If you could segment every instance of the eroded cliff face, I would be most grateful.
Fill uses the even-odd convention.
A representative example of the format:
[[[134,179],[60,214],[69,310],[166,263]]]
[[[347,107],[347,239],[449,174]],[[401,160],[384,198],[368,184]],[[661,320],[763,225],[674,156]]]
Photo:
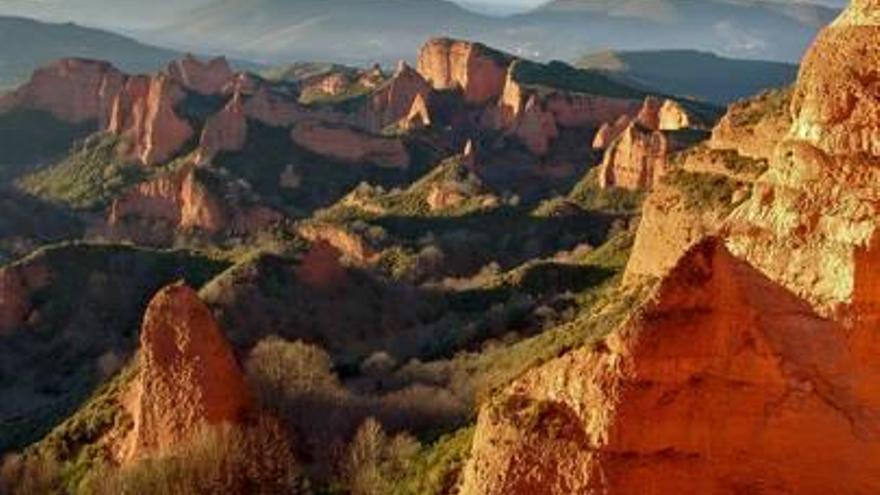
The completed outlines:
[[[106,62],[70,58],[60,60],[35,71],[29,82],[12,92],[0,96],[0,113],[20,108],[44,111],[65,122],[76,123],[95,121],[98,128],[103,128],[109,121],[113,103],[127,77],[110,64]]]
[[[172,452],[173,448],[188,441],[205,426],[241,423],[254,407],[242,373],[230,347],[209,309],[199,298],[196,292],[181,283],[162,289],[150,303],[145,314],[140,336],[139,371],[131,392],[132,396],[128,406],[134,421],[125,458],[132,459]]]
[[[629,322],[600,343],[577,350],[525,374],[481,412],[463,488],[467,495],[603,493],[607,494],[732,493],[869,494],[880,490],[880,423],[877,415],[880,395],[871,383],[877,374],[865,369],[852,354],[846,332],[836,323],[818,316],[810,305],[728,252],[721,240],[710,239],[693,246],[661,284],[652,302]]]
[[[185,96],[185,90],[170,76],[161,73],[153,76],[135,76],[128,80],[114,102],[108,131],[121,137],[127,148],[123,153],[145,165],[151,166],[165,162],[173,157],[191,139],[195,132],[188,122],[177,115],[175,107]]]
[[[419,73],[437,90],[461,90],[466,103],[481,104],[497,98],[501,95],[506,81],[508,67],[512,60],[511,57],[491,49],[481,44],[445,38],[436,38],[428,41],[420,50],[417,67]]]

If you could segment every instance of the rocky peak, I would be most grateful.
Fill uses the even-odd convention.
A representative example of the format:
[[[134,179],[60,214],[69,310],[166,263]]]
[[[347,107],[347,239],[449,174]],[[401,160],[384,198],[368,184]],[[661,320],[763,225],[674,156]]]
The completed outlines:
[[[106,126],[109,119],[113,102],[125,80],[125,76],[113,66],[106,62],[72,58],[59,60],[34,72],[29,82],[12,92],[0,96],[0,113],[17,108],[33,109],[48,112],[64,122],[79,123],[95,120],[100,129]]]
[[[121,137],[126,148],[122,152],[148,166],[163,163],[172,158],[193,137],[194,131],[188,123],[176,114],[175,107],[185,96],[185,90],[172,78],[162,73],[152,76],[136,76],[129,79],[115,99],[109,125],[108,131]]]
[[[405,63],[401,61],[393,77],[378,88],[370,95],[368,104],[362,107],[358,118],[360,126],[374,132],[380,132],[390,125],[401,123],[404,127],[411,122],[418,124],[419,120],[430,122],[427,112],[427,101],[431,92],[431,87],[420,74]]]
[[[446,38],[435,38],[428,41],[420,50],[417,65],[419,73],[437,90],[461,90],[466,102],[476,104],[488,102],[501,96],[507,77],[507,70],[514,57],[493,50],[481,44]]]
[[[631,122],[605,152],[599,174],[600,186],[604,188],[617,187],[632,190],[641,190],[650,189],[669,169],[668,161],[672,153],[685,147],[686,143],[677,140],[670,134],[663,131],[650,129],[637,122]]]
[[[234,79],[235,75],[224,57],[219,57],[206,62],[202,62],[188,53],[183,59],[174,61],[169,64],[166,71],[173,79],[187,89],[205,95],[217,94],[223,91],[224,87]]]
[[[168,451],[190,438],[206,425],[242,422],[252,409],[252,403],[243,376],[230,347],[209,309],[199,298],[196,292],[183,284],[176,284],[161,290],[150,303],[144,316],[140,339],[140,367],[130,407],[134,422],[129,458],[133,459]]]

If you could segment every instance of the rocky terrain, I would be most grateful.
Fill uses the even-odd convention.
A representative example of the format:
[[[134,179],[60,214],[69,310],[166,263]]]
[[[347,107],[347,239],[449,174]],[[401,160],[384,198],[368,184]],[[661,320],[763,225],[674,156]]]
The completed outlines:
[[[224,493],[465,494],[871,494],[880,490],[880,401],[875,329],[880,318],[875,274],[878,132],[874,75],[880,43],[880,7],[875,0],[856,0],[817,36],[793,84],[733,102],[727,108],[645,87],[604,71],[579,69],[561,62],[544,63],[465,39],[427,39],[413,64],[401,62],[392,70],[304,62],[259,75],[234,70],[226,59],[180,58],[154,73],[129,75],[108,63],[74,58],[54,62],[0,98],[0,136],[10,151],[0,179],[0,494]],[[581,3],[552,2],[541,15],[583,14]],[[16,137],[41,130],[53,134],[38,145]]]

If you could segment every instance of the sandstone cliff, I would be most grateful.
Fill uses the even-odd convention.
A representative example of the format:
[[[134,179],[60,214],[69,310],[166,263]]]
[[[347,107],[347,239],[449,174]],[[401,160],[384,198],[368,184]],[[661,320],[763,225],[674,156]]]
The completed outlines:
[[[150,166],[162,163],[172,158],[192,138],[194,131],[188,122],[177,115],[175,107],[185,96],[185,90],[172,78],[162,73],[152,76],[137,76],[128,80],[114,102],[108,131],[121,137],[127,148],[124,153],[128,156]]]
[[[689,143],[661,130],[652,130],[637,123],[631,123],[606,151],[600,168],[599,177],[600,187],[604,188],[617,187],[630,190],[646,190],[651,188],[666,174],[670,167],[669,161],[672,154],[687,147]]]
[[[367,103],[360,110],[357,119],[359,125],[373,132],[381,132],[388,126],[400,123],[405,123],[419,119],[425,121],[427,113],[426,101],[430,96],[431,88],[421,75],[405,63],[401,62],[392,78],[374,91],[368,96]],[[415,107],[419,101],[423,108]]]
[[[428,41],[419,52],[417,68],[419,73],[437,90],[460,90],[466,102],[472,104],[481,104],[500,97],[504,88],[509,64],[512,62],[512,57],[496,51],[481,44],[445,38],[437,38]]]
[[[66,122],[77,123],[95,121],[98,128],[103,128],[109,121],[113,102],[122,87],[126,77],[109,63],[82,59],[63,59],[35,71],[29,82],[12,92],[0,96],[0,113],[19,108],[39,110],[50,113],[57,118]]]

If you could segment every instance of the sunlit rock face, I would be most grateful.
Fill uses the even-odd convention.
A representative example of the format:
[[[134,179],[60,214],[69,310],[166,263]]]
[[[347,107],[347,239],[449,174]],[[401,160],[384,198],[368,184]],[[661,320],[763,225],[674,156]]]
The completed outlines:
[[[417,67],[419,73],[437,90],[460,90],[466,102],[476,104],[485,103],[500,96],[505,84],[510,58],[481,44],[444,38],[435,38],[427,42],[420,50]]]
[[[877,2],[853,2],[839,19],[821,33],[805,57],[791,103],[792,126],[788,135],[775,149],[768,171],[755,187],[751,200],[738,209],[731,218],[728,244],[732,251],[816,305],[826,314],[843,311],[853,303],[856,280],[864,268],[857,263],[857,253],[873,252],[880,178],[880,104],[877,95],[876,68],[880,62],[880,29]]]
[[[115,100],[109,124],[108,131],[121,137],[126,148],[123,153],[145,165],[150,166],[166,162],[182,149],[195,132],[189,123],[175,113],[175,107],[185,96],[185,90],[171,76],[162,73],[152,76],[136,76],[129,79]]]
[[[140,340],[140,364],[138,376],[133,388],[130,409],[134,422],[127,458],[134,459],[166,453],[189,440],[205,426],[242,422],[253,408],[251,397],[246,387],[243,375],[234,357],[232,350],[209,309],[199,298],[195,291],[181,283],[164,288],[151,301],[144,316]]]
[[[570,353],[532,371],[516,381],[481,412],[462,491],[468,495],[602,493],[606,494],[733,493],[868,494],[880,490],[880,428],[876,374],[862,367],[841,325],[818,316],[809,304],[729,253],[721,240],[711,238],[694,246],[668,275],[645,310],[600,343]]]

